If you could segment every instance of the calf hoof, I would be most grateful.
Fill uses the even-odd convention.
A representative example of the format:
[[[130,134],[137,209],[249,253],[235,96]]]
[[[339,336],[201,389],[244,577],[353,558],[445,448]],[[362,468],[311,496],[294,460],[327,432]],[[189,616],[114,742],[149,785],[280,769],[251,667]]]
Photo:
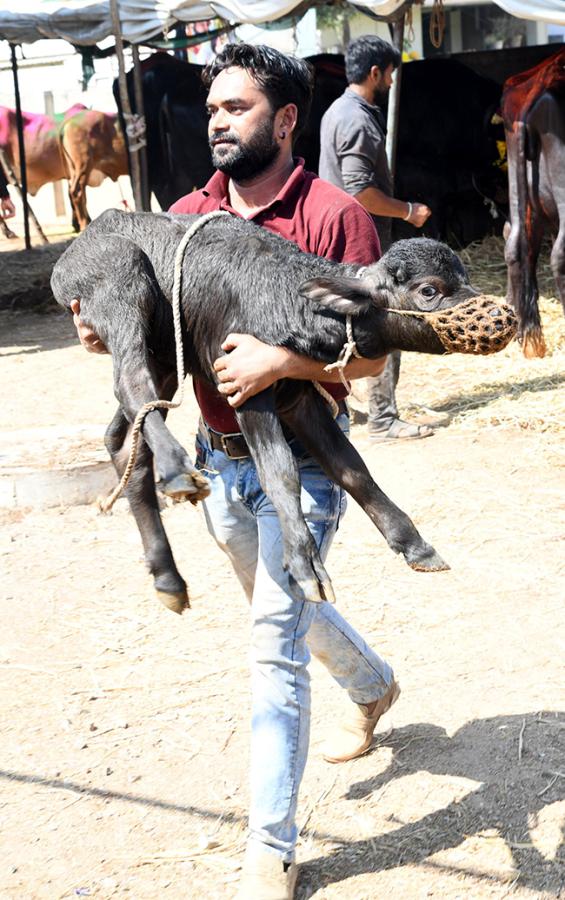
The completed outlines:
[[[331,581],[328,575],[320,561],[311,560],[312,571],[298,576],[289,575],[291,586],[298,586],[299,599],[305,599],[310,602],[324,602],[335,603],[335,595]]]
[[[418,557],[406,558],[409,565],[415,571],[429,572],[450,570],[450,566],[440,557],[433,547],[426,545],[426,551],[418,553]]]
[[[188,500],[194,504],[201,500],[205,499],[210,493],[210,488],[208,480],[196,470],[189,473],[188,472],[177,475],[166,481],[161,481],[158,488],[167,496],[172,498],[174,502],[182,502]]]
[[[159,600],[166,608],[180,615],[186,610],[190,608],[190,601],[186,590],[169,593],[161,590],[157,590],[156,593]]]

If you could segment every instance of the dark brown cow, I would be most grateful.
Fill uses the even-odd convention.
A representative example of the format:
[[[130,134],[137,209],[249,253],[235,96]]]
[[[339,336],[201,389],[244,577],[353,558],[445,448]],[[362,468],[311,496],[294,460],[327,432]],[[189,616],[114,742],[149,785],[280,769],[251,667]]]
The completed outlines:
[[[33,195],[45,184],[66,178],[69,182],[69,192],[75,230],[83,230],[90,221],[86,206],[86,186],[99,186],[106,176],[116,180],[118,176],[128,173],[127,155],[123,135],[119,128],[117,116],[89,109],[81,105],[75,105],[62,116],[53,118],[43,114],[23,113],[28,191]],[[15,110],[0,106],[0,145],[19,178],[20,176],[19,153]]]
[[[523,351],[526,357],[544,356],[546,350],[539,313],[536,265],[544,232],[549,231],[554,239],[551,264],[559,296],[565,308],[565,47],[555,55],[531,69],[510,78],[505,82],[501,105],[507,143],[509,185],[510,227],[505,253],[508,270],[507,298],[518,313]]]

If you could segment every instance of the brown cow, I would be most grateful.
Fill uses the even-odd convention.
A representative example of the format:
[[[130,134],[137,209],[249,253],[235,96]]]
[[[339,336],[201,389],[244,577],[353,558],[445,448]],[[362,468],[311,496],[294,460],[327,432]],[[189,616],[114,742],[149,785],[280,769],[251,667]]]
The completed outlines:
[[[559,296],[565,309],[565,47],[558,53],[529,70],[509,78],[504,85],[501,106],[507,143],[509,186],[510,228],[504,256],[508,267],[507,299],[516,309],[519,319],[519,332],[525,357],[544,356],[546,350],[539,313],[536,266],[544,230],[550,231],[554,239],[551,264]]]
[[[124,138],[118,124],[118,116],[88,109],[81,105],[75,105],[63,115],[53,118],[43,114],[23,113],[28,192],[33,195],[45,184],[65,178],[69,181],[69,194],[73,215],[73,227],[77,230],[83,230],[90,221],[86,206],[86,186],[98,186],[106,176],[115,181],[120,175],[128,174],[128,162]],[[15,110],[0,106],[0,146],[5,152],[8,160],[20,178],[20,172]]]

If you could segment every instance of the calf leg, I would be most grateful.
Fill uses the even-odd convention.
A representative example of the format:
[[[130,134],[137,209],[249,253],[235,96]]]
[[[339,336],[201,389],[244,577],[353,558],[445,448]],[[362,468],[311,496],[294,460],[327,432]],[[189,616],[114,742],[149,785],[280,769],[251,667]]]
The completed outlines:
[[[153,468],[153,456],[146,442],[142,438],[138,445],[136,462],[125,492],[142,539],[147,566],[153,578],[158,598],[166,607],[179,614],[190,605],[185,581],[178,571],[160,515]],[[105,443],[119,478],[121,477],[128,461],[132,427],[120,406],[106,432]],[[172,385],[163,391],[163,395],[172,396],[177,379],[172,379]]]
[[[236,413],[242,432],[246,439],[256,466],[261,486],[271,501],[278,515],[283,539],[283,565],[289,576],[292,585],[298,585],[302,597],[310,601],[333,600],[334,596],[331,582],[319,556],[315,542],[304,519],[300,503],[300,481],[296,462],[285,438],[275,409],[273,392],[269,390],[262,392],[249,400]]]
[[[128,421],[133,423],[138,412],[146,402],[161,399],[159,377],[154,371],[153,358],[174,358],[172,324],[161,315],[161,321],[155,323],[156,309],[166,301],[157,295],[149,263],[141,249],[127,239],[112,235],[108,245],[104,236],[94,236],[91,242],[91,251],[96,262],[95,281],[103,271],[104,279],[96,283],[92,293],[83,289],[81,295],[81,317],[86,324],[92,326],[112,355],[115,395]],[[187,499],[196,501],[208,495],[207,481],[195,468],[185,450],[169,431],[159,410],[152,410],[145,416],[141,431],[153,454],[164,492],[176,500]],[[150,326],[155,332],[155,354],[150,355],[145,334]]]
[[[410,567],[419,571],[437,571],[449,568],[433,548],[423,540],[409,517],[392,502],[376,484],[359,454],[333,419],[327,405],[311,385],[306,385],[304,392],[292,407],[280,412],[281,417],[333,481],[347,491],[361,506],[383,535],[394,553],[402,553]]]
[[[160,486],[164,493],[176,500],[184,500],[189,499],[194,502],[205,498],[209,493],[207,480],[197,471],[185,450],[168,429],[160,410],[153,410],[146,415],[142,427],[143,437],[154,455],[156,467],[161,480]],[[140,356],[135,347],[114,362],[115,392],[129,421],[133,423],[139,409],[147,402],[160,399],[149,366],[140,365]]]

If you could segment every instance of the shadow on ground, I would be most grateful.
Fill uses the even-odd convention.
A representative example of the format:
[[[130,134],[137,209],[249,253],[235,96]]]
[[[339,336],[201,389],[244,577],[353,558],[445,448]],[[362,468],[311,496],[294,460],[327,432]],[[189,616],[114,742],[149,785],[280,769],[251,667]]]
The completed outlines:
[[[449,738],[444,729],[431,724],[420,724],[397,729],[378,745],[393,749],[392,763],[384,773],[350,786],[346,799],[357,800],[370,796],[398,778],[422,771],[436,775],[457,776],[483,782],[479,788],[461,799],[410,824],[400,822],[394,831],[357,841],[344,842],[329,855],[312,860],[302,867],[297,900],[305,900],[324,887],[364,873],[373,873],[402,866],[420,864],[439,851],[457,847],[469,837],[487,829],[495,829],[509,848],[519,883],[531,890],[565,896],[565,834],[553,859],[547,859],[532,843],[529,830],[532,817],[548,804],[565,799],[565,712],[542,712],[471,721]]]

